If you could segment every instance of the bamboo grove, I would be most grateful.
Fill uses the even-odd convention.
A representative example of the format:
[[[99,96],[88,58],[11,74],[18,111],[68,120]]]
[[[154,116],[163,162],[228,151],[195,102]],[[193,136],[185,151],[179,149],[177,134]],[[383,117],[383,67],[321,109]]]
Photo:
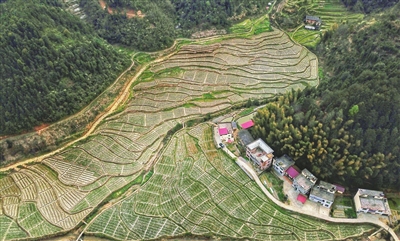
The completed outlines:
[[[340,182],[352,187],[356,187],[361,185],[373,187],[383,187],[383,183],[392,185],[399,182],[395,172],[391,171],[396,157],[392,153],[384,154],[379,152],[357,151],[363,145],[363,141],[355,137],[352,127],[354,120],[350,118],[346,120],[342,110],[327,113],[321,117],[316,116],[317,111],[305,108],[309,99],[304,97],[307,90],[303,92],[293,90],[285,95],[280,97],[274,102],[268,103],[265,108],[259,110],[255,118],[256,125],[251,131],[254,136],[264,138],[274,149],[277,155],[287,154],[294,159],[299,167],[309,169],[319,178],[335,183]]]

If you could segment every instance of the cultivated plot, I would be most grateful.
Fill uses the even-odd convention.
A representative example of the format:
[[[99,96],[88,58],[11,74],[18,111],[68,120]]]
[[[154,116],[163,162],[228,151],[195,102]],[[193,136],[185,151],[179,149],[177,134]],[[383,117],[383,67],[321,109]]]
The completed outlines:
[[[185,234],[198,235],[213,235],[230,238],[245,238],[257,240],[340,240],[372,230],[374,227],[370,225],[333,224],[302,216],[293,216],[273,204],[235,163],[215,148],[212,137],[212,131],[211,126],[203,124],[189,130],[180,132],[172,139],[163,155],[154,167],[154,173],[148,182],[131,195],[121,202],[109,208],[95,219],[86,230],[86,234],[99,235],[121,240],[157,239],[158,238],[180,236]]]
[[[207,114],[228,109],[237,103],[246,101],[250,98],[267,98],[294,88],[301,88],[318,83],[316,56],[293,42],[281,31],[275,30],[246,38],[230,39],[208,44],[201,43],[181,46],[179,50],[168,59],[152,64],[132,87],[132,99],[126,104],[126,109],[107,118],[96,130],[92,136],[37,164],[24,166],[0,178],[0,221],[6,228],[0,237],[7,240],[13,237],[41,237],[74,228],[109,197],[120,197],[126,189],[118,190],[128,185],[137,184],[135,180],[151,169],[156,160],[160,160],[161,150],[171,136],[170,131],[190,119],[201,118]],[[292,239],[294,234],[285,229],[273,226],[263,229],[264,216],[254,217],[257,206],[264,207],[265,199],[259,194],[252,196],[256,189],[247,194],[239,182],[234,186],[236,193],[228,192],[229,178],[223,175],[237,175],[237,170],[231,174],[221,169],[216,170],[214,165],[224,166],[221,161],[209,162],[213,158],[223,160],[224,156],[209,147],[198,148],[196,140],[192,136],[195,129],[183,137],[185,142],[177,144],[175,137],[166,153],[155,170],[154,175],[138,194],[124,200],[120,207],[108,210],[101,231],[94,221],[87,232],[102,233],[118,239],[143,239],[179,235],[189,232],[193,234],[214,233],[218,235],[236,237],[251,237],[262,239],[272,233],[280,234],[286,240]],[[203,185],[205,179],[210,181],[207,185],[214,185],[216,190]],[[237,199],[241,201],[240,207],[231,205]],[[247,211],[243,209],[247,204],[254,208]],[[186,178],[169,178],[172,174]],[[200,129],[198,138],[204,134]],[[219,219],[219,215],[225,215],[223,220]],[[215,224],[219,230],[212,230]],[[189,177],[187,170],[193,173]],[[171,213],[167,210],[179,210]],[[242,189],[246,194],[239,194]],[[168,201],[172,196],[177,198]],[[209,141],[210,136],[203,139]]]

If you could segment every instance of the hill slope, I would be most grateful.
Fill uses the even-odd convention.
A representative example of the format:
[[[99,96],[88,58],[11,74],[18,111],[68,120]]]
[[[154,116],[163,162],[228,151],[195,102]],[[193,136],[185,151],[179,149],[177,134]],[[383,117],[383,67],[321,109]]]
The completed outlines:
[[[39,124],[56,121],[81,109],[105,89],[128,64],[128,57],[118,53],[103,40],[96,36],[95,32],[88,26],[75,17],[58,7],[55,0],[53,4],[43,3],[46,1],[30,1],[10,0],[0,4],[0,56],[1,61],[0,68],[2,75],[0,82],[0,113],[5,113],[0,116],[0,135],[28,130]]]
[[[400,127],[400,71],[400,13],[400,4],[382,14],[370,15],[367,21],[357,24],[339,26],[336,31],[330,30],[322,37],[323,42],[317,48],[319,57],[323,60],[323,72],[330,73],[324,79],[318,89],[308,89],[302,92],[291,92],[274,103],[270,103],[265,110],[261,110],[256,119],[257,124],[253,131],[256,136],[265,138],[280,154],[287,153],[297,160],[299,166],[309,168],[320,178],[336,183],[340,181],[350,187],[365,187],[381,189],[391,187],[400,190],[400,159],[398,154],[400,145],[399,131]]]

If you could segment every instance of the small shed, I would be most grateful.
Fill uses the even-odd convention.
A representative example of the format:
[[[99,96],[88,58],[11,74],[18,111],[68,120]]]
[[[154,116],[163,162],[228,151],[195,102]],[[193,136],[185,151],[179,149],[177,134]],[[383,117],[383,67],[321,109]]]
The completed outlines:
[[[253,120],[249,120],[249,121],[242,123],[241,126],[243,129],[247,129],[253,126],[254,126],[254,124]]]
[[[307,199],[307,197],[301,194],[300,193],[297,197],[297,200],[301,202],[303,205],[306,201]]]
[[[337,184],[332,184],[336,186],[336,192],[340,194],[343,194],[345,192],[345,188],[344,187]]]
[[[229,132],[227,128],[219,128],[218,132],[219,130],[219,134],[220,136],[229,134]]]
[[[237,123],[234,121],[232,122],[231,123],[233,131],[234,130],[238,129]]]
[[[286,172],[288,177],[292,179],[292,180],[300,174],[300,172],[293,167],[295,166],[290,166],[287,170]]]

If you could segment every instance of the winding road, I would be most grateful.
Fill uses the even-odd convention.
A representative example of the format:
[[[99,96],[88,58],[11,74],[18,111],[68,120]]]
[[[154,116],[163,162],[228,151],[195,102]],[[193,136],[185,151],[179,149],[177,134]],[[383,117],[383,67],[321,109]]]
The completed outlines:
[[[265,187],[260,180],[258,176],[252,167],[246,162],[242,160],[237,157],[231,152],[226,148],[222,149],[230,156],[236,160],[236,163],[245,168],[248,173],[252,176],[254,180],[267,197],[277,205],[287,210],[299,213],[306,215],[311,216],[331,222],[338,223],[370,223],[378,226],[388,231],[394,239],[395,241],[399,241],[399,239],[392,228],[391,228],[386,224],[378,220],[373,219],[369,219],[368,216],[363,216],[356,219],[339,218],[335,218],[326,216],[321,216],[317,214],[306,212],[300,208],[294,207],[281,202],[274,197]]]

